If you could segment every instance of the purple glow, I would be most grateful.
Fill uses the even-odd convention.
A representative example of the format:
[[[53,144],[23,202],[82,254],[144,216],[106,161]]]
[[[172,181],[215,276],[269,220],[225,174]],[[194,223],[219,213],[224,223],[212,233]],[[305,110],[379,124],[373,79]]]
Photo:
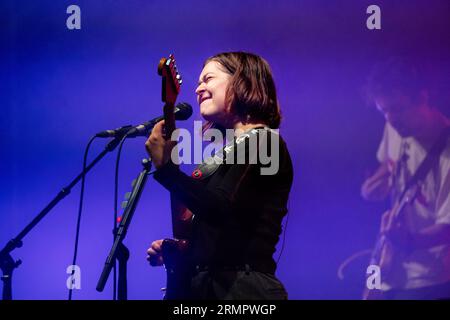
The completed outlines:
[[[337,268],[351,253],[373,246],[383,205],[366,203],[358,195],[365,172],[375,164],[375,153],[381,134],[383,118],[375,109],[366,106],[360,91],[372,63],[391,55],[414,51],[438,65],[437,70],[448,70],[450,63],[448,34],[450,5],[448,1],[412,1],[407,2],[377,1],[383,11],[383,30],[367,31],[365,9],[374,1],[234,1],[172,1],[170,6],[158,1],[108,1],[104,4],[90,1],[75,1],[82,9],[82,30],[69,31],[65,25],[67,2],[43,1],[18,2],[7,0],[0,4],[6,22],[1,28],[2,49],[0,53],[2,115],[1,120],[0,248],[13,237],[81,170],[83,150],[90,136],[99,131],[128,124],[140,123],[161,114],[160,81],[155,70],[161,57],[174,53],[184,82],[178,101],[185,101],[197,107],[194,90],[204,60],[215,53],[233,50],[249,51],[262,55],[272,66],[284,118],[280,132],[287,142],[294,163],[295,177],[289,205],[290,212],[284,248],[277,274],[288,290],[290,299],[359,299],[363,284],[355,272],[346,283],[337,279]],[[79,191],[79,184],[24,240],[24,247],[14,251],[13,256],[24,261],[14,274],[13,293],[15,299],[67,299],[66,270],[72,259]],[[114,153],[107,156],[87,177],[78,264],[82,270],[82,289],[74,292],[74,299],[112,299],[111,277],[103,293],[96,292],[95,287],[112,241]],[[164,268],[151,268],[145,259],[147,246],[153,241],[170,235],[169,194],[150,177],[125,242],[131,252],[128,274],[128,299],[162,299],[160,288],[166,284]],[[146,156],[143,139],[134,139],[125,143],[120,168],[119,202],[141,169],[140,159]],[[105,141],[96,141],[91,150],[91,157],[101,151]],[[191,128],[191,122],[178,122],[179,126]],[[199,119],[199,111],[195,108],[192,119]]]

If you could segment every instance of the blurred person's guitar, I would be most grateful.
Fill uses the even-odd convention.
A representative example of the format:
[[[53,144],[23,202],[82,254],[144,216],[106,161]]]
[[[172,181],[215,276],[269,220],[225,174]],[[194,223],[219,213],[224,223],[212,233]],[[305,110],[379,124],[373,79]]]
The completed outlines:
[[[403,274],[401,269],[395,270],[401,267],[396,261],[401,261],[404,254],[404,250],[397,250],[390,240],[383,231],[390,229],[397,223],[403,226],[405,225],[404,214],[404,210],[407,205],[413,202],[420,188],[420,184],[416,183],[408,188],[400,200],[396,202],[392,208],[382,215],[387,217],[386,221],[382,221],[382,225],[379,232],[375,246],[372,252],[370,263],[371,265],[378,266],[380,271],[381,282],[390,281],[398,282],[402,280],[394,277],[398,277]],[[366,300],[383,299],[383,291],[379,289],[370,289],[366,287],[363,293],[363,299]]]

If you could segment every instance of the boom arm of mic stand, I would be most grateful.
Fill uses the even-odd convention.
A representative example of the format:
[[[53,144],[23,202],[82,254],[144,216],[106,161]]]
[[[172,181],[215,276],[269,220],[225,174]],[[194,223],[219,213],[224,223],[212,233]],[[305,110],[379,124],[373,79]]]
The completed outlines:
[[[64,198],[71,192],[71,190],[78,182],[85,175],[109,152],[113,151],[119,144],[123,136],[118,136],[109,142],[101,153],[86,167],[85,171],[80,173],[70,184],[63,188],[61,190],[49,204],[13,239],[8,242],[0,252],[0,268],[3,273],[2,279],[3,281],[3,300],[12,300],[12,274],[15,268],[16,268],[21,264],[21,260],[14,261],[10,254],[13,250],[22,246],[22,240],[46,215]]]

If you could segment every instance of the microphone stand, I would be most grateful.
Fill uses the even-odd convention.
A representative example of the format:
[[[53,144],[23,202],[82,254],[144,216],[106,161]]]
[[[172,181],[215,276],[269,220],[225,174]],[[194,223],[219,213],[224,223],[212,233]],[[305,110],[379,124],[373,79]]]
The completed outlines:
[[[86,167],[85,171],[81,172],[69,185],[61,189],[61,190],[55,197],[18,235],[7,243],[4,248],[0,252],[0,268],[3,273],[2,279],[3,283],[3,291],[2,300],[12,300],[12,278],[13,272],[22,262],[20,259],[15,261],[10,254],[14,249],[22,247],[23,243],[22,240],[55,206],[71,192],[71,190],[85,174],[89,172],[107,153],[113,151],[118,145],[124,135],[119,135],[109,142],[101,153]]]
[[[118,300],[127,300],[127,261],[129,257],[129,251],[123,243],[125,237],[144,187],[151,169],[151,163],[150,159],[143,159],[142,161],[143,169],[133,185],[133,189],[130,196],[115,235],[115,240],[107,258],[96,288],[99,293],[103,291],[115,261],[117,259],[119,263],[118,296]]]

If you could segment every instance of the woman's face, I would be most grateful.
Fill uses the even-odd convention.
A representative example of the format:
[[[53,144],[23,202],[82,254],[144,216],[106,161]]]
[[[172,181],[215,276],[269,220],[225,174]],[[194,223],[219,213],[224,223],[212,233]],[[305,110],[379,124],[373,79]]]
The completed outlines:
[[[211,61],[206,64],[201,73],[199,79],[198,86],[196,90],[197,98],[200,108],[200,113],[205,120],[217,123],[225,127],[227,126],[227,120],[229,117],[229,107],[226,103],[226,92],[231,76],[223,70],[221,65],[215,61]]]

